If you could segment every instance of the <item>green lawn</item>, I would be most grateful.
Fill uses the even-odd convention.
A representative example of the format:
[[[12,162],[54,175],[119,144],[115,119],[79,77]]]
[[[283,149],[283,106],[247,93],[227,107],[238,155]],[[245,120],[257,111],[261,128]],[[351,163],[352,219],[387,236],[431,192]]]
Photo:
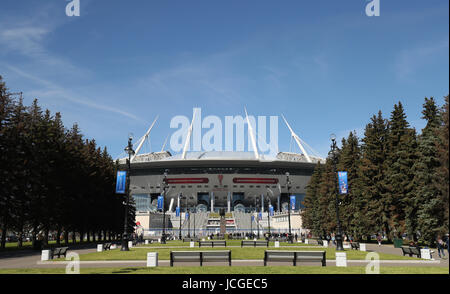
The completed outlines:
[[[365,274],[365,267],[332,267],[310,266],[270,266],[266,267],[250,266],[237,266],[233,267],[223,266],[214,266],[192,267],[183,266],[179,267],[158,267],[154,268],[140,267],[114,268],[87,268],[81,267],[80,274],[225,274],[293,274]],[[380,274],[449,274],[449,268],[443,267],[380,267]],[[41,269],[0,269],[0,274],[65,274],[65,268],[43,268]]]
[[[170,251],[179,250],[185,251],[190,250],[196,251],[199,250],[223,250],[228,249],[232,251],[232,259],[236,260],[253,259],[262,260],[264,256],[264,251],[269,248],[227,248],[223,247],[213,248],[182,248],[178,249],[174,248],[160,248],[138,247],[130,248],[130,251],[120,251],[120,249],[84,254],[80,255],[80,259],[83,261],[104,260],[146,260],[147,252],[158,252],[158,259],[163,260],[168,260],[170,257]],[[335,259],[335,248],[324,248],[320,247],[316,248],[294,248],[284,247],[276,248],[272,247],[268,250],[310,250],[314,251],[321,250],[319,251],[325,250],[326,252],[327,259]],[[348,260],[364,260],[368,252],[346,250]],[[417,260],[417,258],[407,256],[403,256],[379,253],[381,260]],[[65,260],[61,258],[60,260]]]

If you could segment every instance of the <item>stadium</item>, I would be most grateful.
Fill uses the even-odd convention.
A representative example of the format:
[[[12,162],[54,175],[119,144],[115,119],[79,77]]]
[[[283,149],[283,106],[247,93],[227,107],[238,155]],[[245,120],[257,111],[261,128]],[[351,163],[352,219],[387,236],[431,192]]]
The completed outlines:
[[[274,157],[268,157],[255,151],[251,152],[237,151],[215,151],[189,152],[185,150],[180,154],[173,155],[168,151],[139,154],[140,149],[149,135],[154,123],[143,137],[138,140],[135,154],[131,157],[130,192],[136,207],[136,215],[137,233],[147,238],[161,236],[163,228],[168,234],[175,236],[207,235],[221,232],[232,233],[241,232],[258,234],[270,228],[272,232],[287,232],[290,224],[292,233],[301,233],[301,211],[307,185],[317,163],[325,159],[307,153],[301,140],[286,121],[285,122],[302,153],[280,152]],[[127,158],[120,158],[121,169],[127,169]],[[226,212],[221,231],[219,211]],[[249,136],[254,137],[253,129],[249,127]],[[187,146],[191,133],[191,128],[187,135]],[[163,203],[158,206],[158,196]],[[291,203],[291,211],[287,211]]]

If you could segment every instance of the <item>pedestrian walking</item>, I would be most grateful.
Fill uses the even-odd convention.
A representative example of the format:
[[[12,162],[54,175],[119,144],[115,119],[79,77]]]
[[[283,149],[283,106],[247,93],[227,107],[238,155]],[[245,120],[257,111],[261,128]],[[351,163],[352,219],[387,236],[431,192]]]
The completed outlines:
[[[376,238],[378,242],[378,246],[381,246],[382,238],[380,234],[378,234]]]
[[[448,253],[449,257],[450,256],[449,243],[449,236],[447,233],[446,240],[446,245]]]
[[[436,242],[437,242],[437,246],[439,258],[442,258],[443,255],[445,258],[445,252],[443,246],[444,248],[444,243],[441,237],[439,236],[438,235]],[[441,257],[441,253],[442,251],[442,255]]]

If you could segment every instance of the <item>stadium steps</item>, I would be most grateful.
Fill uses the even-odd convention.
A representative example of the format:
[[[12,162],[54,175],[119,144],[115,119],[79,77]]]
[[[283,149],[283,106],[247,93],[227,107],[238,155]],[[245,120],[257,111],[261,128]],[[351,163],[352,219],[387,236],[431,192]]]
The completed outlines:
[[[149,224],[149,229],[162,229],[163,227],[163,214],[161,213],[150,213]],[[172,225],[172,221],[170,220],[170,216],[171,215],[167,214],[165,216],[165,228],[169,229],[173,227]]]

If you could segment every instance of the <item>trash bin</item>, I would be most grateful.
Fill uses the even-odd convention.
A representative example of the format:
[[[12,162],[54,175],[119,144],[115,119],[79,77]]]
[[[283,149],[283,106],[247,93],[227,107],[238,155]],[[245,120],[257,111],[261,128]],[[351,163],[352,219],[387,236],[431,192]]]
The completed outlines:
[[[394,242],[394,248],[401,248],[402,245],[403,247],[403,239],[399,239],[395,238],[393,242]]]

